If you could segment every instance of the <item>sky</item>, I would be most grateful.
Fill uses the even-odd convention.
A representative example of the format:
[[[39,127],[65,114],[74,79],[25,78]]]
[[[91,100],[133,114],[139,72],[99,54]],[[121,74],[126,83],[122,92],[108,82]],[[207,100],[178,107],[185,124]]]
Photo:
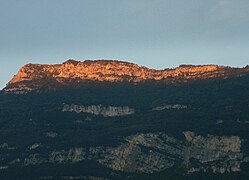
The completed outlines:
[[[124,60],[157,69],[177,67],[181,64],[214,64],[241,67],[249,64],[249,0],[243,0],[123,0],[0,0],[0,90],[23,65],[29,63],[41,63],[52,64],[61,63],[69,59],[73,59],[82,61],[86,59],[109,59]]]

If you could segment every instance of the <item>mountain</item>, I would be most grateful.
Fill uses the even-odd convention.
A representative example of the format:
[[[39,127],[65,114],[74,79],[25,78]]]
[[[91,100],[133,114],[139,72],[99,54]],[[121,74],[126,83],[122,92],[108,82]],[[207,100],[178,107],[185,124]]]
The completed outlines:
[[[249,71],[249,67],[239,68],[211,65],[196,66],[192,65],[182,65],[174,69],[154,70],[128,62],[103,60],[81,62],[72,60],[68,60],[62,64],[51,65],[29,64],[21,68],[0,94],[0,179],[136,179],[249,179],[249,173]]]
[[[21,68],[19,71],[8,84],[4,91],[6,93],[25,93],[31,91],[35,91],[43,89],[56,89],[57,86],[63,86],[80,85],[85,83],[85,81],[114,82],[116,83],[121,82],[140,83],[150,81],[159,81],[165,83],[187,82],[193,80],[219,78],[217,77],[226,78],[233,76],[241,76],[249,73],[249,67],[241,68],[235,68],[212,65],[195,66],[193,65],[182,65],[174,69],[154,70],[143,66],[139,66],[135,64],[121,61],[101,60],[94,61],[88,60],[81,62],[73,60],[68,60],[62,64],[50,65],[32,64],[28,64]]]

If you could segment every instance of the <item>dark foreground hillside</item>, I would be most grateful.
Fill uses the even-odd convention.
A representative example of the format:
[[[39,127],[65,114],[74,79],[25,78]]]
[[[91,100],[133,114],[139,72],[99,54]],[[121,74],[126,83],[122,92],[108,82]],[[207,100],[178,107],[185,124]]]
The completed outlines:
[[[245,179],[249,179],[249,76],[224,79],[203,80],[181,84],[172,84],[166,85],[161,83],[149,82],[135,85],[127,83],[87,83],[76,88],[63,87],[55,91],[33,92],[21,95],[11,94],[1,94],[0,99],[0,179],[135,179]]]

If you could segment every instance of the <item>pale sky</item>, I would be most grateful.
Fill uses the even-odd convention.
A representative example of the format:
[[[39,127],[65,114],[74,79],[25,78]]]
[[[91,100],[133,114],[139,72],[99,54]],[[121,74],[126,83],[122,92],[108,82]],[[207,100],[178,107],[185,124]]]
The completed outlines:
[[[158,69],[163,69],[169,67],[175,67],[181,64],[213,64],[235,66],[241,67],[249,64],[249,0],[126,0],[0,0],[0,88],[4,87],[21,66],[27,63],[47,63],[52,64],[61,63],[69,59],[83,60],[88,59],[112,59],[123,60]]]

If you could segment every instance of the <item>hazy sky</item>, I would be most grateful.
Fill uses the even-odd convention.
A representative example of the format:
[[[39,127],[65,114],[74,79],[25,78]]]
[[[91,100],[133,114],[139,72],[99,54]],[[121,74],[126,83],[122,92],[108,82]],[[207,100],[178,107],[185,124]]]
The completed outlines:
[[[0,0],[0,88],[4,87],[7,82],[17,71],[20,67],[27,63],[60,63],[70,58],[79,60],[90,59],[112,59],[125,60],[154,68],[161,69],[178,66],[180,64],[214,64],[236,66],[244,66],[249,63],[249,0]]]

